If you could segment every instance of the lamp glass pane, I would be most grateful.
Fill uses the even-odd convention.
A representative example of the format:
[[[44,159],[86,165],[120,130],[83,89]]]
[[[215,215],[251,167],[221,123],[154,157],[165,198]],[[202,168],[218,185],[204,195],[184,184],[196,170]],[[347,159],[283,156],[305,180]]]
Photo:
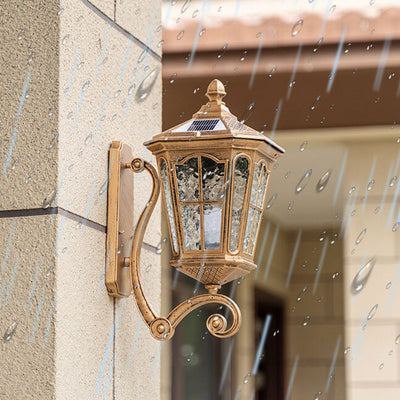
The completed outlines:
[[[200,206],[191,204],[181,204],[182,216],[183,228],[184,232],[185,244],[187,250],[199,250],[201,247],[201,241],[200,218]]]
[[[176,253],[178,248],[177,244],[175,224],[173,214],[173,209],[172,205],[170,188],[169,183],[167,169],[166,164],[163,159],[160,164],[161,176],[162,183],[164,190],[167,212],[169,223],[173,244],[173,249]]]
[[[261,211],[257,210],[255,210],[254,213],[254,221],[251,236],[249,244],[249,248],[248,253],[252,254],[254,249],[256,236],[258,227],[260,220],[261,215]]]
[[[201,156],[202,174],[202,180],[203,200],[222,200],[224,196],[224,164],[215,162],[213,159],[207,157]]]
[[[178,186],[179,195],[180,201],[195,201],[199,199],[199,191],[198,168],[198,161],[197,157],[188,160],[181,165],[176,165],[176,171]]]
[[[254,213],[254,208],[250,207],[247,221],[246,230],[244,241],[244,251],[248,252],[248,246],[250,241],[251,229],[252,222]]]
[[[261,178],[259,187],[258,191],[257,202],[257,207],[262,208],[262,205],[263,203],[266,190],[266,189],[268,174],[266,170],[265,165],[263,165]]]
[[[254,174],[252,186],[251,197],[251,204],[254,205],[256,204],[256,198],[257,196],[259,179],[260,177],[263,165],[261,163],[257,165],[255,169]]]
[[[205,249],[219,249],[220,247],[221,228],[222,204],[204,204],[204,229]]]
[[[231,221],[230,244],[230,251],[235,251],[238,247],[242,213],[243,205],[248,181],[249,171],[249,163],[247,158],[243,157],[239,157],[235,162],[234,172],[233,189],[233,195],[232,208]]]

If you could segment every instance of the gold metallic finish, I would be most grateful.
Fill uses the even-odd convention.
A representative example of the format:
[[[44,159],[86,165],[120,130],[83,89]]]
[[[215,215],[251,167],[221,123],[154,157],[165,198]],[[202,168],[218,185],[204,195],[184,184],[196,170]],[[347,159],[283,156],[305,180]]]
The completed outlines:
[[[260,133],[242,123],[231,113],[222,100],[226,93],[223,84],[217,80],[210,82],[207,93],[209,100],[190,120],[154,137],[145,144],[156,158],[162,182],[153,166],[142,158],[133,158],[129,148],[119,142],[113,142],[110,151],[110,176],[108,196],[107,241],[107,260],[106,283],[110,296],[128,296],[131,289],[139,310],[153,337],[159,340],[170,339],[181,320],[192,311],[206,304],[220,304],[229,309],[232,315],[230,327],[222,314],[213,314],[207,320],[207,329],[216,337],[224,338],[234,335],[241,326],[241,313],[236,303],[228,297],[217,293],[222,284],[240,278],[256,268],[253,259],[270,172],[275,161],[285,150]],[[162,183],[163,202],[168,217],[168,223],[173,255],[170,264],[182,272],[205,284],[208,294],[202,294],[189,299],[176,307],[165,317],[158,316],[152,308],[145,295],[140,280],[140,257],[144,234],[160,193]],[[125,207],[125,203],[132,204],[132,180],[126,179],[131,170],[136,173],[147,171],[151,176],[153,185],[150,198],[140,216],[134,232],[130,254],[126,254],[126,235],[119,233],[129,222],[128,233],[132,227],[132,207]],[[190,200],[179,197],[177,168],[192,158],[196,158],[198,178],[198,194]],[[236,206],[237,248],[230,248],[235,187],[235,162],[239,156],[248,160],[247,180],[241,176],[243,202],[240,209]],[[205,208],[212,209],[213,205],[221,214],[219,248],[216,239],[206,248]],[[186,245],[186,228],[182,211],[184,206],[198,207],[199,213],[198,225],[194,225],[200,235],[190,247]],[[225,170],[218,173],[215,185],[221,185],[223,191],[208,197],[203,192],[204,171],[215,174],[222,169],[202,169],[203,157],[208,158],[207,165],[222,164]],[[255,200],[251,202],[253,179],[257,167],[261,162],[264,166],[268,176],[263,177],[262,170],[256,182]],[[252,220],[248,222],[250,208],[254,210]],[[204,127],[210,130],[196,131],[196,127]],[[130,271],[130,282],[127,282],[126,270]],[[247,224],[250,230],[246,238]]]

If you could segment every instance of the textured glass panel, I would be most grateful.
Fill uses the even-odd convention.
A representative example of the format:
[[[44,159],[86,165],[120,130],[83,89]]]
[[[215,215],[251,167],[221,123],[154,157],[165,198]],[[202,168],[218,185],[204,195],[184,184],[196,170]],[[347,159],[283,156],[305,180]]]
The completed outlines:
[[[249,245],[249,249],[248,253],[252,254],[254,249],[256,236],[257,231],[258,227],[260,221],[261,211],[255,210],[254,220],[252,232],[250,241]]]
[[[182,217],[184,233],[186,249],[189,250],[199,250],[201,246],[200,216],[200,205],[187,205],[181,204],[182,213]]]
[[[256,204],[256,200],[258,187],[258,183],[262,168],[262,164],[260,164],[256,166],[254,173],[253,181],[252,185],[251,196],[251,204],[254,205]]]
[[[233,193],[232,211],[231,218],[230,250],[235,251],[238,247],[241,221],[243,204],[248,180],[249,172],[249,165],[248,160],[244,157],[239,157],[236,161],[234,170]]]
[[[262,208],[263,201],[264,199],[267,181],[268,174],[266,170],[265,165],[262,170],[262,174],[259,189],[258,188],[257,206],[260,208]]]
[[[220,249],[221,220],[222,212],[222,204],[209,204],[204,206],[204,229],[205,249]]]
[[[179,196],[181,201],[189,201],[198,200],[199,196],[198,166],[198,158],[191,158],[181,165],[176,165],[176,171],[178,184]]]
[[[175,224],[173,216],[173,211],[171,197],[170,188],[168,178],[167,168],[163,159],[160,164],[161,174],[161,178],[164,190],[165,197],[166,201],[167,212],[173,243],[173,248],[176,253],[178,248],[177,243],[176,235]]]
[[[201,157],[202,169],[202,180],[203,196],[203,200],[221,200],[224,196],[224,164],[216,162],[210,158],[206,157]]]
[[[246,228],[245,238],[244,239],[244,251],[247,251],[249,242],[250,241],[251,227],[252,222],[254,213],[254,209],[250,207],[248,217]]]

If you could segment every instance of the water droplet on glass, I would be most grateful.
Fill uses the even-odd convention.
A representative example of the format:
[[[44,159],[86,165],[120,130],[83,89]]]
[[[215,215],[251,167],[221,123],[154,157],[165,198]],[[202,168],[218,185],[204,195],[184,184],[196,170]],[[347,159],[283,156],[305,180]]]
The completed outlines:
[[[305,150],[308,144],[308,141],[304,141],[300,146],[299,151],[302,152]]]
[[[317,192],[321,192],[326,186],[329,180],[331,175],[331,171],[329,170],[323,174],[319,180],[316,186],[316,190]]]
[[[396,232],[398,229],[400,225],[400,222],[397,222],[393,225],[392,230],[394,232]]]
[[[301,19],[297,21],[292,28],[291,34],[293,37],[298,35],[300,32],[303,26],[303,20]]]
[[[255,109],[255,102],[252,102],[246,109],[239,119],[239,122],[243,124],[244,123],[251,117]]]
[[[290,201],[288,205],[288,209],[289,211],[293,210],[294,206],[294,201]]]
[[[365,227],[359,234],[356,239],[355,244],[357,245],[361,243],[361,242],[364,238],[366,234],[367,229]]]
[[[309,315],[305,317],[302,323],[302,326],[307,326],[310,321],[311,317]]]
[[[376,262],[376,258],[372,258],[366,262],[360,269],[354,278],[351,285],[351,291],[353,295],[357,295],[365,286],[371,274],[373,269]]]
[[[181,40],[184,35],[184,30],[183,30],[179,32],[177,36],[177,40]]]
[[[15,334],[17,327],[18,323],[17,322],[13,322],[6,330],[3,336],[3,341],[6,342],[10,341],[14,334]]]
[[[278,196],[277,192],[276,194],[275,192],[267,202],[266,205],[266,210],[270,209],[272,206],[274,202],[274,201]]]
[[[54,189],[48,196],[47,195],[43,201],[42,208],[44,209],[48,208],[55,199],[56,195],[56,191]]]
[[[142,102],[143,101],[147,98],[151,91],[155,83],[160,71],[158,67],[156,67],[146,76],[140,84],[137,90],[136,95],[135,97],[138,102]]]
[[[296,186],[295,191],[296,195],[297,194],[304,190],[310,180],[312,173],[312,169],[310,169],[306,171]]]
[[[62,40],[62,45],[66,45],[67,44],[70,37],[70,36],[68,33],[67,36],[66,34]]]
[[[378,304],[375,304],[369,312],[367,318],[368,322],[370,320],[376,315],[378,307]]]

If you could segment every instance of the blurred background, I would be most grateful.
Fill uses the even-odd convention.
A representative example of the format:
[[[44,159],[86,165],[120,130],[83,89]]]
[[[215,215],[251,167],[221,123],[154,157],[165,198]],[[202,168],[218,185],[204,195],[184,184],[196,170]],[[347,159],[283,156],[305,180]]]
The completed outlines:
[[[163,131],[188,119],[207,101],[204,95],[210,81],[216,77],[224,83],[227,93],[224,100],[231,112],[248,125],[262,132],[287,150],[272,171],[256,253],[257,271],[224,287],[224,291],[237,301],[243,313],[243,325],[237,337],[221,340],[211,337],[206,331],[207,310],[196,311],[180,325],[172,342],[164,347],[162,383],[164,400],[264,399],[271,400],[374,399],[378,396],[387,400],[400,399],[400,297],[398,285],[400,270],[399,190],[400,144],[400,4],[396,0],[228,0],[200,1],[164,1],[162,13],[163,38],[159,45],[163,50]],[[203,289],[191,279],[165,267],[164,272],[168,284],[163,293],[165,310]],[[169,253],[164,251],[164,265],[168,265]]]

